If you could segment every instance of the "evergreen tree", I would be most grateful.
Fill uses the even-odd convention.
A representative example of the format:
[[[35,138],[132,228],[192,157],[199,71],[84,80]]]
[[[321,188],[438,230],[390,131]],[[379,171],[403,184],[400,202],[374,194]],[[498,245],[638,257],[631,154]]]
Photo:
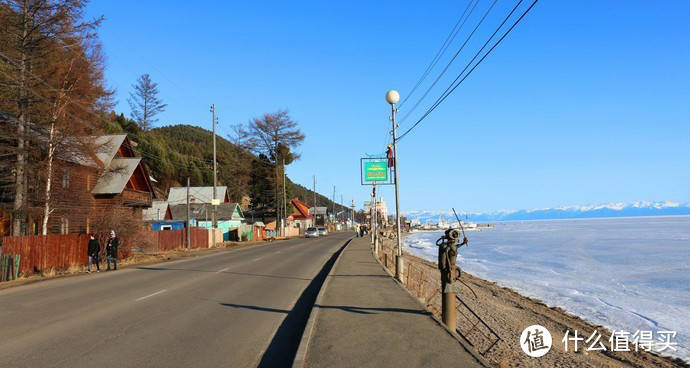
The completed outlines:
[[[148,74],[144,74],[138,78],[135,84],[133,84],[134,92],[130,93],[130,97],[128,102],[132,111],[131,115],[137,122],[142,130],[148,130],[152,128],[153,124],[159,120],[154,117],[164,111],[167,106],[158,97],[158,92],[157,83],[153,82]]]

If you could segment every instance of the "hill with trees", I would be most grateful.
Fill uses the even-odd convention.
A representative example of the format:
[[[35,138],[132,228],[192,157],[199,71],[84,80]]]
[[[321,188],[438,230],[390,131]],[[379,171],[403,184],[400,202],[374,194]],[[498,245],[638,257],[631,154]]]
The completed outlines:
[[[188,176],[192,186],[209,186],[213,184],[213,159],[212,132],[196,126],[188,125],[172,125],[142,131],[135,121],[127,118],[122,114],[113,114],[103,121],[104,129],[108,134],[127,133],[136,145],[135,150],[142,158],[150,174],[157,182],[157,191],[167,194],[169,187],[185,185]],[[228,193],[232,201],[240,202],[243,196],[255,197],[267,191],[272,192],[274,186],[271,180],[275,175],[275,166],[267,159],[261,160],[258,156],[220,136],[216,137],[219,185],[228,185]],[[312,190],[302,185],[295,183],[287,176],[286,181],[286,195],[288,199],[297,198],[311,207],[314,203],[314,195]],[[317,192],[316,199],[318,205],[333,208],[333,200]],[[342,211],[340,205],[336,203],[336,211]]]

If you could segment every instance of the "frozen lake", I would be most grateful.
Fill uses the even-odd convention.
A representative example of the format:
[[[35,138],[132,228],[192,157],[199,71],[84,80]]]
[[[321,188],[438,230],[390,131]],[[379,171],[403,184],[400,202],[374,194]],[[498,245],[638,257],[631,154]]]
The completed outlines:
[[[690,216],[632,218],[525,221],[496,223],[495,228],[468,232],[470,247],[461,247],[458,262],[463,271],[514,289],[524,295],[540,299],[550,306],[558,306],[571,313],[612,329],[629,331],[648,330],[656,332],[666,330],[678,331],[675,340],[678,351],[670,354],[690,361]],[[432,261],[436,260],[438,248],[434,244],[443,232],[416,232],[404,239],[406,252]]]

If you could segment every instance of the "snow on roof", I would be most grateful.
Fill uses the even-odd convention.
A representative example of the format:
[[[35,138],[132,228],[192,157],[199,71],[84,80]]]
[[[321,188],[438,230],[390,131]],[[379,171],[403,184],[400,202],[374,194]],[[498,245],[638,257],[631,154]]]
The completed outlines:
[[[118,194],[122,192],[141,160],[140,158],[115,158],[109,161],[113,163],[98,181],[92,192],[94,194]]]
[[[213,196],[213,189],[212,185],[207,187],[190,187],[190,200],[194,203],[211,203]],[[187,191],[187,187],[171,187],[169,191],[168,201],[169,205],[186,204]],[[217,186],[217,198],[221,200],[221,203],[225,202],[227,187],[225,186]]]

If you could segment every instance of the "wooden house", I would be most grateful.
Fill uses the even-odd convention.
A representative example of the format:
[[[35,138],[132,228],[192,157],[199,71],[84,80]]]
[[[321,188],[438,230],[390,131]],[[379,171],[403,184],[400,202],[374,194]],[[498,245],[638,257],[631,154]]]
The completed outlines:
[[[55,165],[56,170],[51,181],[51,212],[47,222],[48,234],[64,234],[87,233],[91,231],[93,222],[96,217],[116,212],[134,219],[142,220],[142,210],[150,207],[155,195],[149,176],[140,158],[135,156],[132,143],[125,134],[92,137],[97,149],[95,157],[58,157],[59,163]],[[3,236],[40,234],[43,226],[43,203],[37,195],[34,200],[28,204],[22,234],[11,234],[12,212],[12,203],[2,202],[2,222],[6,226],[0,226]],[[40,193],[40,186],[46,185],[35,182],[29,187]],[[5,193],[7,197],[11,197],[12,193]]]

